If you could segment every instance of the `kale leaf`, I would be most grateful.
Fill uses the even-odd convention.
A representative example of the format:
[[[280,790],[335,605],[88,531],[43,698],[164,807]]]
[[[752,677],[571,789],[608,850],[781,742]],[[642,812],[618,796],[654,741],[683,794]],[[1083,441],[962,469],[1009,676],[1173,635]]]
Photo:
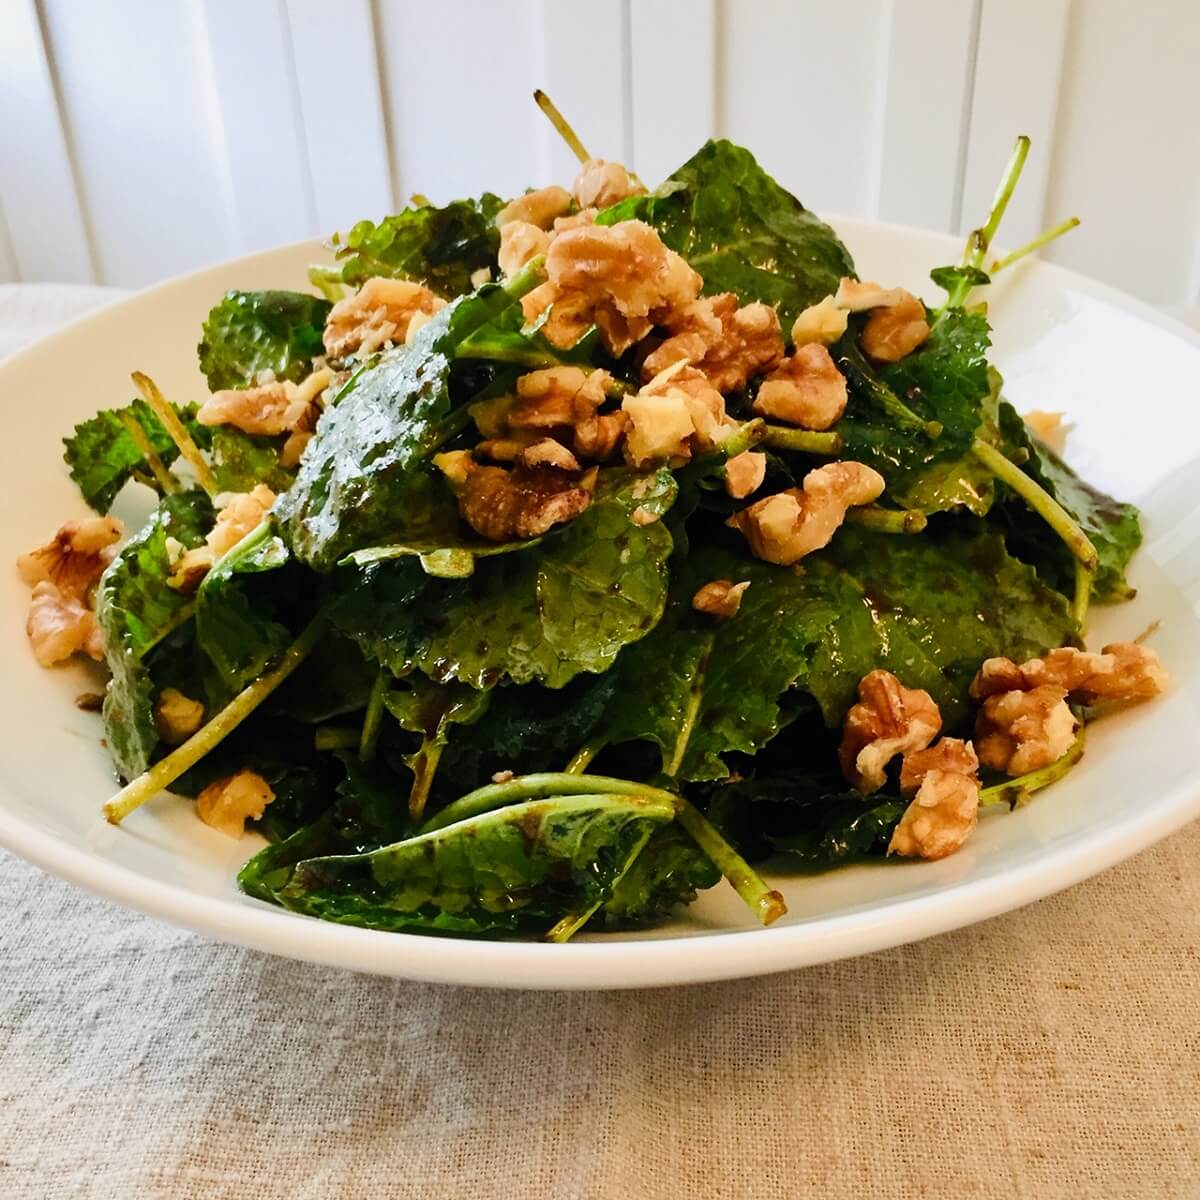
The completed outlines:
[[[112,676],[105,699],[103,714],[108,745],[119,774],[126,779],[139,775],[147,766],[158,740],[153,711],[154,682],[144,661],[149,652],[192,611],[192,599],[166,585],[171,569],[167,547],[168,536],[188,548],[201,544],[214,519],[210,500],[201,492],[189,492],[164,498],[144,528],[132,537],[104,572],[97,589],[97,618],[104,635],[107,663]]]
[[[590,928],[627,928],[647,926],[668,918],[678,907],[690,904],[698,892],[714,886],[721,878],[720,871],[679,825],[672,823],[654,831],[644,848],[613,887],[611,896],[592,919]]]
[[[260,371],[269,370],[280,380],[300,381],[311,369],[311,359],[323,353],[323,329],[331,304],[316,296],[281,290],[230,291],[210,312],[203,326],[203,336],[198,348],[200,367],[212,391],[251,386]]]
[[[625,219],[640,219],[655,227],[668,246],[679,253],[703,276],[706,294],[733,291],[744,302],[756,299],[777,307],[786,331],[799,311],[835,291],[841,277],[855,275],[852,257],[833,231],[765,172],[749,151],[723,139],[708,142],[655,193],[623,201],[601,213],[596,222],[607,225]]]
[[[359,287],[371,277],[403,278],[423,283],[445,298],[466,294],[475,288],[470,277],[481,268],[495,268],[500,236],[494,221],[504,201],[488,192],[478,200],[458,200],[444,206],[414,206],[374,224],[368,220],[359,221],[343,238],[336,234],[332,243],[338,263],[333,268],[315,267],[311,273],[313,283],[324,288],[332,283]]]
[[[290,487],[295,478],[295,470],[283,467],[279,456],[287,436],[273,437],[248,434],[234,426],[222,424],[211,428],[211,467],[218,486],[222,491],[237,492],[249,492],[260,482],[278,494]]]
[[[338,922],[375,928],[461,934],[545,933],[560,919],[603,902],[657,827],[674,819],[673,805],[636,797],[584,796],[534,801],[508,806],[363,854],[292,859],[288,843],[269,848],[267,864],[252,860],[242,872],[243,886],[292,910]]]

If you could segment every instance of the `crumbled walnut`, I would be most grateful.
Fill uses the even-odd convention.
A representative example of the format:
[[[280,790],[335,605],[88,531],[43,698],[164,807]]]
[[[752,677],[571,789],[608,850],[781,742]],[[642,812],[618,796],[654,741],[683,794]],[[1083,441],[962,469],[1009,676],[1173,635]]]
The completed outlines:
[[[214,782],[200,792],[196,799],[196,811],[201,820],[227,836],[238,838],[244,834],[246,820],[260,820],[266,808],[275,798],[275,794],[265,779],[252,770],[242,770],[232,775]]]
[[[694,451],[708,451],[720,445],[737,425],[727,417],[723,397],[701,372],[680,362],[663,371],[633,395],[625,397],[622,408],[629,422],[625,448],[626,458],[630,465],[639,467],[663,460],[678,464],[688,461]]]
[[[509,769],[494,772],[491,778],[491,782],[495,784],[501,784],[510,782],[515,778],[515,774],[513,770]]]
[[[628,427],[628,418],[622,410],[606,414],[598,414],[584,419],[575,427],[574,446],[576,453],[589,460],[603,462],[613,455]]]
[[[287,381],[268,381],[249,388],[221,390],[211,395],[196,413],[199,423],[209,426],[228,424],[252,435],[276,436],[285,432],[312,433],[322,409],[317,399],[334,378],[334,372],[326,367],[315,369],[300,385]]]
[[[217,516],[215,525],[206,538],[207,546],[218,559],[261,523],[276,500],[274,492],[264,484],[258,484],[250,493],[230,493]]]
[[[1028,691],[1039,686],[1054,686],[1085,702],[1100,700],[1134,701],[1152,698],[1164,690],[1170,680],[1156,653],[1150,648],[1131,642],[1107,644],[1099,654],[1066,646],[1054,649],[1043,657],[1030,659],[1019,666],[1006,658],[985,659],[971,685],[971,695],[978,700],[1013,689]]]
[[[881,494],[885,485],[882,476],[864,464],[848,461],[828,464],[807,473],[802,486],[766,498],[737,513],[727,523],[745,536],[753,553],[763,560],[785,566],[794,564],[806,555],[827,545],[842,523],[848,508],[869,503]]]
[[[846,381],[823,344],[811,343],[799,348],[766,377],[759,390],[753,407],[755,412],[768,417],[773,417],[809,430],[826,430],[838,421],[845,411],[848,396]]]
[[[979,800],[978,759],[971,743],[954,738],[944,738],[932,746],[906,755],[902,765],[900,780],[903,794],[912,798],[890,841],[888,853],[933,860],[944,858],[961,848],[977,824]]]
[[[477,289],[490,281],[492,276],[491,269],[485,266],[479,268],[472,272],[469,278],[472,288]],[[412,332],[412,323],[410,322],[409,332],[406,336],[406,343]]]
[[[803,310],[796,318],[791,333],[793,344],[796,349],[812,344],[830,345],[838,341],[845,332],[848,322],[848,310],[839,307],[834,296],[827,296],[819,302]]]
[[[877,669],[865,676],[858,685],[859,701],[848,710],[838,754],[843,773],[852,786],[864,793],[874,792],[883,785],[886,767],[895,756],[925,749],[941,729],[941,714],[931,696],[923,690],[906,688],[892,673]]]
[[[535,257],[546,252],[550,243],[550,234],[531,223],[522,221],[511,221],[501,227],[498,262],[502,275],[510,278]]]
[[[467,477],[476,465],[471,451],[467,450],[446,451],[433,457],[433,463],[442,473],[451,487],[458,488],[465,484]]]
[[[483,440],[474,447],[471,453],[476,457],[481,457],[497,463],[515,463],[524,451],[543,439],[538,434],[531,431],[515,431],[508,436]]]
[[[203,702],[193,700],[173,687],[167,687],[159,694],[154,713],[155,725],[162,740],[169,745],[179,745],[198,730],[203,721],[205,709]]]
[[[571,206],[571,195],[561,186],[554,185],[530,191],[509,202],[496,216],[495,225],[502,230],[507,225],[514,222],[528,223],[542,230],[549,230],[556,220],[568,212]]]
[[[859,312],[897,304],[910,294],[901,288],[885,289],[875,282],[853,280],[848,277],[842,277],[833,301],[837,307],[850,312]]]
[[[784,347],[777,313],[768,305],[758,302],[739,307],[734,293],[723,293],[716,296],[698,299],[674,316],[663,321],[673,334],[645,359],[642,369],[643,378],[647,380],[681,359],[702,370],[716,389],[722,393],[744,389],[752,376],[770,368],[781,359]]]
[[[735,499],[743,499],[756,492],[765,480],[767,461],[765,453],[752,451],[745,451],[728,460],[725,465],[725,486],[727,494]]]
[[[977,748],[980,761],[989,768],[1013,776],[1022,775],[1049,765],[1063,756],[1073,743],[1078,722],[1066,702],[1064,688],[1043,684],[1028,691],[1010,691],[987,697],[977,719]]]
[[[572,186],[574,197],[580,209],[608,207],[629,197],[644,194],[645,188],[633,178],[621,164],[600,159],[588,159],[582,166]]]
[[[34,584],[26,625],[26,631],[36,659],[40,665],[47,667],[69,658],[80,651],[98,661],[104,658],[103,635],[92,611],[77,594],[63,591],[47,579]]]
[[[82,598],[96,582],[116,553],[116,544],[122,533],[121,522],[111,517],[90,517],[65,523],[49,542],[32,551],[19,556],[16,563],[21,578],[31,588],[42,582],[52,582],[63,594]]]
[[[304,451],[314,436],[312,431],[298,431],[290,434],[281,448],[279,454],[279,461],[281,466],[289,469],[298,466]]]
[[[595,323],[608,350],[618,356],[646,334],[655,323],[662,323],[696,299],[703,281],[676,253],[665,247],[656,231],[641,221],[624,221],[608,227],[586,225],[566,230],[554,238],[546,256],[547,282],[522,298],[525,320],[534,321],[549,306],[553,306],[541,332],[560,349],[572,345],[591,324]]]
[[[518,399],[506,412],[507,429],[549,429],[574,427],[578,422],[593,415],[604,402],[610,377],[606,371],[586,372],[577,366],[561,366],[527,373],[519,378],[516,385]]]
[[[540,536],[556,525],[569,521],[587,509],[591,502],[591,491],[586,479],[558,469],[542,467],[532,469],[519,465],[511,470],[496,466],[481,465],[471,461],[455,463],[455,473],[461,476],[461,482],[456,485],[461,515],[476,532],[489,540],[499,542]]]
[[[373,277],[365,282],[358,292],[334,305],[327,320],[324,333],[324,345],[329,358],[341,358],[355,353],[364,358],[386,343],[400,344],[404,342],[412,319],[416,313],[433,314],[446,303],[423,285],[411,281]]]
[[[719,579],[703,585],[693,596],[692,605],[695,610],[722,619],[729,619],[736,615],[739,609],[743,593],[749,588],[751,581],[747,580],[736,583],[725,579]]]
[[[1064,422],[1064,412],[1032,410],[1023,414],[1024,423],[1036,437],[1056,451],[1061,452],[1064,446],[1069,427]]]
[[[931,333],[923,303],[905,292],[902,300],[890,306],[873,310],[862,331],[860,343],[865,353],[876,362],[897,362],[924,343]]]
[[[182,554],[173,565],[171,573],[167,580],[168,586],[184,594],[191,594],[196,590],[215,561],[215,555],[209,546],[205,545],[188,550]]]
[[[600,209],[593,207],[588,207],[568,216],[560,217],[555,219],[552,232],[557,234],[587,225],[593,224]]]
[[[518,465],[532,470],[541,467],[547,467],[570,472],[580,471],[580,464],[573,454],[565,446],[551,438],[544,438],[523,449],[517,459]]]

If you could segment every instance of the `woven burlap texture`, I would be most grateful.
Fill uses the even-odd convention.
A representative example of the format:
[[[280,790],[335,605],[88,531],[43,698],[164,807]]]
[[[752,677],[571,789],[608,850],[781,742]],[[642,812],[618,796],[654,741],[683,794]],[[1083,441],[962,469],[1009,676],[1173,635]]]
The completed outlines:
[[[1137,858],[1063,894],[983,925],[881,954],[759,980],[667,990],[589,994],[469,990],[401,982],[319,968],[213,943],[101,902],[8,856],[0,856],[3,986],[0,990],[0,1195],[6,1200],[77,1198],[437,1198],[677,1200],[682,1197],[1200,1197],[1199,824]]]

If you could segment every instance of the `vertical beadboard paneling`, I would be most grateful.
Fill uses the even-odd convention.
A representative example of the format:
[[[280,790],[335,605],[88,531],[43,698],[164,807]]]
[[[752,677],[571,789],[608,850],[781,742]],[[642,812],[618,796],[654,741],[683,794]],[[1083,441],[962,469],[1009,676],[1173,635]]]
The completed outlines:
[[[5,0],[0,6],[0,110],[4,115],[4,129],[0,141],[0,191],[11,237],[15,275],[31,280],[92,282],[94,267],[48,57],[40,29],[35,0]]]
[[[964,232],[985,220],[997,182],[1017,135],[1028,134],[1034,143],[1019,186],[1006,215],[1000,238],[1002,245],[1019,245],[1046,227],[1046,193],[1055,146],[1054,129],[1070,0],[982,0],[968,150],[965,163],[960,228]]]
[[[631,148],[627,144],[626,116],[628,97],[626,57],[630,0],[542,0],[543,44],[542,74],[538,84],[554,99],[592,156],[627,162]],[[534,110],[542,127],[539,132],[549,149],[549,176],[568,187],[578,170],[579,162],[545,120]]]
[[[1196,303],[1200,301],[1200,100],[1195,67],[1200,58],[1200,7],[1158,0],[1130,6],[1115,0],[1075,0],[1064,64],[1058,133],[1048,196],[1049,217],[1079,214],[1083,224],[1047,252],[1048,256],[1090,274],[1096,274],[1155,303]]]
[[[5,215],[2,204],[0,204],[0,282],[15,282],[19,278],[16,261]]]
[[[903,0],[894,4],[886,56],[886,85],[882,97],[878,215],[887,220],[949,231],[957,228],[961,173],[966,149],[980,0]]]
[[[364,216],[375,220],[394,209],[372,12],[369,0],[343,0],[338,4],[336,45],[331,50],[329,34],[330,10],[327,0],[287,0],[287,10],[317,224],[323,234],[345,229]]]
[[[314,233],[316,224],[307,151],[304,140],[286,11],[282,0],[200,0],[218,117],[231,190],[235,228],[235,252],[247,253]]]
[[[818,211],[872,216],[876,207],[877,169],[870,156],[877,144],[881,49],[888,30],[886,0],[861,0],[851,6],[835,0],[760,0],[752,5],[719,0],[717,30],[719,49],[718,129],[732,139],[750,146],[763,164],[806,205]],[[686,94],[678,98],[681,105],[689,103]]]
[[[632,163],[648,186],[655,187],[717,131],[716,94],[717,89],[716,0],[633,0],[631,11],[631,57],[630,70],[633,129]]]
[[[97,5],[67,0],[42,0],[45,22],[79,174],[81,192],[92,228],[100,280],[111,285],[138,286],[230,255],[235,249],[231,216],[226,207],[227,184],[210,129],[204,89],[204,38],[191,4],[112,0]]]

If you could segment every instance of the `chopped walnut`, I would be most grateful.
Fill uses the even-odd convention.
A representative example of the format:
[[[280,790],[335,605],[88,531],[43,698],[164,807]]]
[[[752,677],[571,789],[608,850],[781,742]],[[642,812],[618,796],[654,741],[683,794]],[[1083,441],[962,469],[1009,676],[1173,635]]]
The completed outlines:
[[[737,513],[726,523],[745,535],[753,554],[766,561],[787,566],[794,564],[806,555],[827,545],[842,523],[849,508],[869,503],[881,494],[885,485],[882,476],[864,464],[848,461],[828,464],[807,473],[802,486],[766,498]]]
[[[622,409],[629,423],[625,447],[626,459],[632,466],[639,467],[660,461],[678,464],[688,461],[694,451],[709,451],[720,445],[736,426],[726,414],[723,398],[700,370],[678,363],[658,375],[633,395],[624,397]]]
[[[605,208],[631,196],[644,194],[645,189],[621,164],[600,159],[588,159],[582,166],[572,186],[574,197],[580,209]]]
[[[334,372],[326,367],[315,369],[300,385],[287,381],[271,381],[247,388],[221,390],[211,395],[197,412],[197,420],[206,427],[227,424],[253,435],[276,436],[286,432],[312,434],[322,408],[317,399],[333,380]]]
[[[459,488],[464,485],[468,476],[476,466],[472,451],[466,450],[446,451],[433,457],[433,465],[442,473],[452,488]]]
[[[260,820],[266,808],[275,798],[275,794],[265,779],[252,770],[242,770],[232,775],[214,782],[200,792],[196,799],[196,811],[201,820],[227,836],[238,838],[244,834],[246,820]]]
[[[647,380],[681,359],[700,368],[717,390],[724,393],[743,389],[751,377],[774,366],[782,356],[784,347],[777,313],[768,305],[758,302],[739,307],[734,293],[723,293],[716,296],[697,299],[676,315],[663,321],[673,333],[643,362],[642,377]]]
[[[610,377],[606,371],[586,372],[577,366],[561,366],[526,373],[516,381],[517,400],[506,412],[507,429],[548,429],[573,427],[580,421],[592,416],[605,401]]]
[[[552,306],[541,332],[561,349],[572,345],[592,323],[596,324],[607,349],[616,356],[647,334],[654,324],[663,322],[695,300],[703,281],[676,253],[665,247],[656,231],[641,221],[625,221],[609,227],[586,225],[564,231],[554,238],[546,255],[547,282],[526,295],[522,301],[524,316],[531,322]]]
[[[875,282],[853,280],[848,277],[842,277],[834,299],[835,306],[850,312],[859,312],[897,304],[910,294],[901,288],[885,289]]]
[[[568,216],[556,218],[553,224],[553,235],[594,223],[599,210],[594,207],[588,207]]]
[[[433,314],[446,303],[423,285],[411,281],[373,277],[365,282],[358,292],[334,305],[327,320],[324,333],[324,345],[329,358],[340,358],[355,354],[365,357],[387,343],[399,344],[405,341],[410,322],[416,313]]]
[[[543,230],[549,230],[556,219],[569,212],[572,203],[570,194],[562,186],[552,185],[540,189],[532,190],[513,200],[500,210],[495,219],[496,226],[502,230],[507,225],[514,222],[524,222]]]
[[[40,665],[48,667],[81,652],[98,661],[104,658],[103,635],[92,611],[78,594],[63,591],[53,582],[42,580],[34,584],[26,625],[26,631],[36,659]]]
[[[581,469],[578,460],[565,446],[551,438],[544,438],[523,449],[516,460],[520,466],[531,469],[547,467],[570,472],[577,472]]]
[[[1166,689],[1169,678],[1154,650],[1136,643],[1126,642],[1107,645],[1098,653],[1067,647],[1054,649],[1041,658],[1033,658],[1019,666],[1006,658],[985,659],[971,685],[971,695],[978,700],[1013,689],[1027,691],[1039,686],[1054,686],[1086,702],[1098,700],[1134,701],[1152,698]]]
[[[514,431],[509,436],[487,439],[478,443],[471,452],[476,456],[500,463],[515,463],[525,450],[543,440],[538,434],[531,431]]]
[[[123,528],[121,522],[111,517],[90,517],[65,523],[50,541],[37,549],[19,556],[16,565],[23,581],[31,588],[42,582],[52,582],[65,595],[82,598],[97,581],[116,553],[115,543],[119,540]]]
[[[1022,775],[1049,765],[1063,756],[1073,743],[1078,722],[1066,702],[1064,688],[1043,684],[1028,691],[1010,691],[987,697],[978,716],[976,728],[979,759],[986,767],[1013,776]]]
[[[217,516],[215,526],[207,535],[206,542],[215,557],[220,557],[260,524],[276,500],[274,492],[264,484],[258,484],[250,493],[231,493]]]
[[[860,343],[865,353],[874,360],[880,362],[897,362],[924,343],[931,333],[923,304],[910,294],[904,293],[903,299],[893,305],[875,310],[871,313],[861,334]]]
[[[510,221],[501,227],[498,263],[504,277],[511,277],[535,257],[546,252],[551,240],[550,234],[531,223],[522,221]]]
[[[843,773],[848,781],[862,793],[874,792],[883,785],[886,767],[895,756],[925,749],[941,729],[940,711],[932,698],[925,690],[906,688],[892,673],[877,669],[865,676],[858,685],[858,702],[848,710],[838,754]]]
[[[751,581],[747,580],[736,583],[722,578],[703,585],[695,594],[692,601],[693,608],[697,611],[723,619],[729,619],[736,615],[739,609],[743,593],[749,588]]]
[[[576,453],[592,461],[603,462],[613,455],[628,427],[628,418],[622,410],[606,414],[596,414],[581,421],[575,426],[574,447]]]
[[[1032,410],[1023,414],[1024,423],[1036,437],[1056,451],[1061,452],[1065,444],[1067,434],[1070,427],[1064,423],[1064,413],[1055,411]]]
[[[803,310],[797,317],[793,325],[791,334],[794,347],[798,349],[811,344],[831,345],[840,339],[848,326],[848,311],[838,306],[834,296],[827,296],[819,302]]]
[[[765,480],[767,461],[765,453],[751,451],[745,451],[728,460],[725,465],[725,486],[727,494],[736,499],[743,499],[756,492]]]
[[[907,754],[902,765],[900,780],[902,793],[912,798],[889,843],[888,853],[933,860],[944,858],[961,848],[977,824],[979,801],[978,758],[970,742],[954,738],[943,738],[931,747]]]
[[[203,721],[205,708],[202,702],[194,700],[172,687],[167,687],[159,694],[154,713],[155,725],[162,740],[169,745],[179,745],[198,730]]]
[[[812,430],[826,430],[839,420],[845,410],[848,397],[846,381],[823,344],[811,343],[798,349],[767,376],[760,388],[754,404],[754,412]]]
[[[592,499],[591,489],[574,473],[547,467],[530,468],[520,465],[511,470],[496,466],[480,465],[469,458],[452,463],[452,473],[443,469],[451,481],[456,476],[461,480],[455,484],[461,515],[474,530],[488,540],[499,542],[540,536],[556,525],[569,521],[587,509]]]

